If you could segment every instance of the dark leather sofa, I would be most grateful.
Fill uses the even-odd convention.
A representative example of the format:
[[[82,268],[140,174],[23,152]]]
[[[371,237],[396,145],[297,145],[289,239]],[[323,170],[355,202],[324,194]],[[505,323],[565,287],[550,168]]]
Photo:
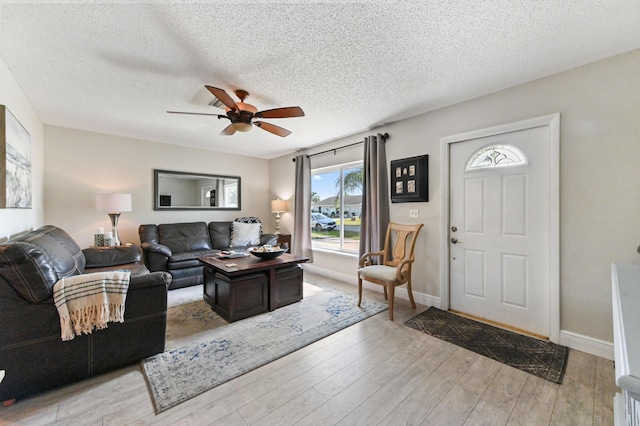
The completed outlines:
[[[0,401],[7,401],[83,379],[96,374],[135,362],[164,350],[166,326],[167,290],[172,276],[162,272],[150,273],[140,261],[140,249],[134,245],[111,248],[92,248],[81,250],[73,239],[62,229],[49,225],[0,244],[0,370],[5,370],[5,378],[0,384]],[[62,341],[59,315],[52,299],[52,287],[60,278],[112,269],[131,269],[131,277],[125,305],[125,321],[121,323],[109,323],[108,328],[94,331],[88,335],[80,335],[69,341]]]
[[[144,262],[150,271],[168,271],[173,278],[169,289],[179,288],[203,283],[203,265],[196,258],[218,253],[223,250],[245,251],[252,245],[232,246],[232,222],[255,223],[261,223],[257,217],[241,217],[234,221],[204,222],[175,223],[165,224],[144,224],[139,226],[139,234]],[[277,234],[263,234],[260,226],[259,245],[272,244],[277,245]]]

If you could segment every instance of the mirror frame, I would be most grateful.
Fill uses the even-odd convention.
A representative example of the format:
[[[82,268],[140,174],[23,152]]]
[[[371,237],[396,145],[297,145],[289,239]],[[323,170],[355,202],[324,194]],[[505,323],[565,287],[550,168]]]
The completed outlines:
[[[197,210],[241,210],[241,177],[239,176],[218,175],[192,172],[185,172],[166,170],[154,169],[154,200],[153,204],[154,210],[161,211]],[[238,205],[233,207],[213,206],[162,206],[160,202],[159,181],[160,175],[173,175],[182,177],[189,176],[196,178],[230,179],[235,179],[238,183]]]

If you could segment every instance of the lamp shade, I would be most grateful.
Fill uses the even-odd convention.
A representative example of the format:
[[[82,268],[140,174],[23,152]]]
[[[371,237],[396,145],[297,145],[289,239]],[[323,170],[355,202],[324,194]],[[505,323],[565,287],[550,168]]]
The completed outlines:
[[[96,194],[96,210],[100,212],[128,212],[132,210],[131,194],[120,194],[113,193],[109,194]]]
[[[271,208],[272,212],[276,213],[277,212],[283,212],[287,211],[287,201],[278,199],[276,200],[272,200],[271,203]]]

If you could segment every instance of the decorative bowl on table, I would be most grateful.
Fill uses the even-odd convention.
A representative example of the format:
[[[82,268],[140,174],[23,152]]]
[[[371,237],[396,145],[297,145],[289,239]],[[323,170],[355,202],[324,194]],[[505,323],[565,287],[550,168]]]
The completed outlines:
[[[282,249],[278,246],[260,246],[258,247],[253,247],[248,250],[251,254],[264,260],[268,260],[273,259],[285,253],[287,250]]]

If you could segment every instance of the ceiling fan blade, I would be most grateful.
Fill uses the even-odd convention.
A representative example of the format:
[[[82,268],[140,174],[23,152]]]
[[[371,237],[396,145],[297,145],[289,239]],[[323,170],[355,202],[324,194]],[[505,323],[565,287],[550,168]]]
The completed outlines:
[[[305,115],[303,110],[297,106],[287,107],[271,109],[257,112],[254,115],[259,118],[282,118],[301,117]]]
[[[291,134],[291,131],[275,125],[269,123],[257,121],[257,122],[252,123],[255,125],[267,131],[279,136],[284,137],[285,137]]]
[[[219,134],[222,135],[233,135],[236,131],[232,124],[230,124]]]
[[[187,112],[178,111],[166,111],[167,113],[174,114],[179,114],[196,115],[215,116],[226,118],[226,116],[222,116],[218,114],[210,113]]]
[[[215,97],[221,101],[224,105],[233,110],[239,110],[239,108],[233,99],[222,89],[210,86],[204,85]]]

